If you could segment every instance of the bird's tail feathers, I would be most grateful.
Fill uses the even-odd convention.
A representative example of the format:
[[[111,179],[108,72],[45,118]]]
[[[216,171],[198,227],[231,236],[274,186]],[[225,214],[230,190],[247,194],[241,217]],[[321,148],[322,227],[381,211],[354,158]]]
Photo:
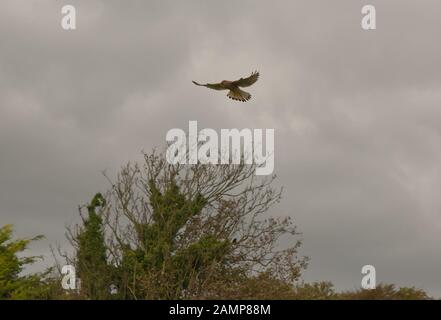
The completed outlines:
[[[229,91],[229,92],[227,95],[229,98],[238,101],[245,102],[251,99],[251,94],[242,90],[238,88],[237,89]]]

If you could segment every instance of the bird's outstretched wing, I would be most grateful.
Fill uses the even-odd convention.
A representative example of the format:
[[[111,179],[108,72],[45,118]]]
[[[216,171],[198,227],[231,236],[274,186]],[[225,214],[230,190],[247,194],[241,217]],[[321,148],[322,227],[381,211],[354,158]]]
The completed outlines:
[[[200,84],[194,81],[192,81],[195,85],[199,86],[203,86],[214,90],[225,90],[220,83],[214,84]]]
[[[254,72],[247,78],[242,78],[238,80],[233,82],[233,84],[239,87],[248,87],[256,83],[259,78],[260,75],[258,71]]]

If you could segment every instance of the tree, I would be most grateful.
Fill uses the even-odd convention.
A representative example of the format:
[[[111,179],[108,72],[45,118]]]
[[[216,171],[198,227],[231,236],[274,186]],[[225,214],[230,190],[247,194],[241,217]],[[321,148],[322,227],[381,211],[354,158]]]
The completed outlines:
[[[32,264],[40,258],[33,256],[23,257],[17,256],[25,251],[31,242],[42,239],[42,236],[37,236],[33,238],[12,240],[13,228],[11,225],[6,225],[0,228],[0,300],[9,299],[43,299],[47,297],[48,287],[44,280],[46,273],[40,274],[32,274],[25,276],[20,275],[26,265]]]
[[[291,218],[274,218],[267,216],[269,209],[281,199],[281,191],[271,186],[275,176],[265,179],[254,177],[255,165],[206,165],[198,164],[190,166],[168,164],[163,154],[144,154],[144,164],[128,164],[121,169],[115,181],[109,180],[113,186],[106,194],[106,208],[102,210],[108,237],[109,264],[113,267],[114,282],[117,286],[119,297],[125,299],[169,299],[224,298],[235,297],[237,290],[245,290],[247,284],[254,286],[253,290],[257,294],[256,280],[265,278],[293,286],[306,266],[307,259],[296,255],[301,242],[297,238],[298,234]],[[279,242],[281,237],[291,241],[288,247],[282,248]],[[265,291],[260,290],[261,297]]]
[[[106,201],[101,193],[97,193],[92,200],[86,207],[88,214],[85,218],[81,213],[81,206],[80,213],[82,219],[83,225],[76,228],[75,232],[69,234],[69,239],[76,249],[76,258],[73,260],[76,266],[77,276],[81,279],[80,292],[80,296],[95,300],[106,299],[110,298],[111,272],[111,268],[107,262],[107,248],[105,242],[104,230],[102,216],[102,212],[96,212],[97,208],[101,210],[106,206]]]
[[[334,288],[333,283],[324,281],[322,282],[304,283],[300,285],[296,286],[295,290],[294,299],[299,300],[331,300],[338,299],[339,297]]]
[[[108,299],[110,284],[116,285],[117,293],[112,296],[121,299],[298,299],[302,300],[357,299],[428,299],[427,293],[413,288],[396,288],[392,285],[381,285],[375,290],[360,290],[338,293],[330,282],[298,283],[301,273],[307,264],[307,258],[298,256],[297,252],[301,244],[295,226],[290,218],[272,218],[268,212],[281,198],[281,190],[272,187],[275,176],[264,179],[255,177],[255,165],[172,165],[166,162],[164,155],[154,152],[145,155],[143,164],[128,164],[121,169],[114,180],[110,179],[111,187],[105,195],[97,194],[88,207],[88,217],[83,219],[83,226],[70,233],[72,242],[77,247],[75,259],[78,272],[83,284],[80,298],[93,299]],[[283,247],[279,241],[282,237],[290,245]]]
[[[344,292],[339,295],[340,299],[355,300],[427,300],[431,299],[427,293],[423,290],[412,287],[402,287],[398,288],[392,284],[379,284],[375,289],[371,290],[367,290],[361,289],[351,292]]]
[[[313,283],[306,283],[296,286],[295,290],[294,299],[303,300],[426,300],[431,299],[427,293],[422,290],[414,288],[404,287],[397,288],[394,284],[379,284],[376,288],[371,290],[363,289],[359,289],[351,291],[337,292],[331,282],[315,282]]]

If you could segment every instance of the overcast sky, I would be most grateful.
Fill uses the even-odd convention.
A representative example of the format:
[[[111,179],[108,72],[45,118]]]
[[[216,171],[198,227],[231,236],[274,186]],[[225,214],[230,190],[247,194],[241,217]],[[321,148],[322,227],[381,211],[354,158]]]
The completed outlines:
[[[65,246],[64,227],[78,220],[77,206],[86,202],[96,193],[110,187],[100,172],[105,169],[112,176],[126,161],[141,160],[140,151],[165,146],[165,133],[172,128],[188,129],[188,120],[197,120],[200,128],[275,128],[275,171],[279,176],[277,184],[285,186],[283,202],[274,209],[273,215],[291,215],[305,238],[302,253],[312,258],[304,277],[305,281],[330,280],[341,290],[360,287],[362,265],[370,264],[376,267],[378,281],[420,287],[441,297],[441,62],[441,1],[417,0],[360,1],[356,0],[192,1],[146,1],[100,0],[91,1],[1,0],[0,5],[0,224],[13,223],[19,236],[46,235],[47,239],[33,246],[34,253],[48,254],[48,245],[58,243]],[[240,103],[227,99],[224,93],[193,86],[191,80],[209,82],[246,76],[256,69],[261,72],[261,80],[249,90],[254,97],[250,102]],[[75,5],[77,10],[77,31],[64,31],[61,27],[61,7],[65,4]],[[377,31],[361,30],[361,7],[373,3],[377,10]]]

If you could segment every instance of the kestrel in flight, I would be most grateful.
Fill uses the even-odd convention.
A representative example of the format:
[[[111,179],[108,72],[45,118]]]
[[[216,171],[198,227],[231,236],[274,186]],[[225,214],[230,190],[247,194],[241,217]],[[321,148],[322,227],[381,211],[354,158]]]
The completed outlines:
[[[240,89],[239,87],[248,87],[256,83],[259,78],[260,73],[256,71],[251,74],[251,76],[234,81],[230,81],[224,80],[220,83],[208,84],[200,84],[194,81],[192,81],[195,85],[202,86],[212,89],[217,90],[230,90],[227,96],[231,99],[238,101],[246,102],[251,99],[251,94]]]

